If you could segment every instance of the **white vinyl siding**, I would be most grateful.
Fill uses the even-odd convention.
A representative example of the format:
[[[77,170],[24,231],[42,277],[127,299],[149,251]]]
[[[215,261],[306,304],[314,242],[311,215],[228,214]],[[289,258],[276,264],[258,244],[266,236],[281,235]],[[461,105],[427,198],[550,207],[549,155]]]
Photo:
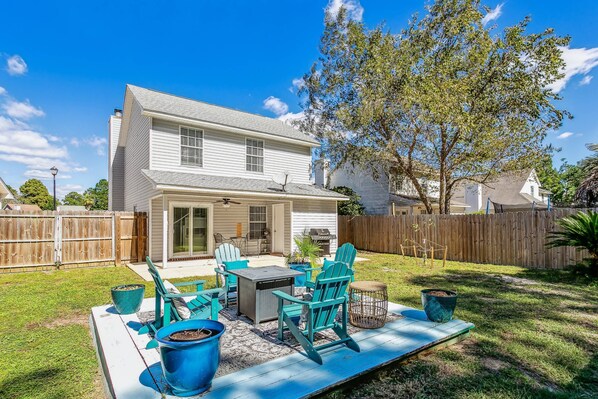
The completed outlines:
[[[109,187],[109,199],[108,209],[114,211],[124,211],[124,158],[125,148],[118,145],[122,118],[114,116],[111,116],[109,120],[109,142],[110,152],[108,177]]]
[[[179,124],[154,118],[151,133],[151,169],[174,171],[180,172],[271,180],[273,176],[287,170],[292,177],[294,183],[307,184],[311,183],[310,176],[311,160],[311,149],[305,146],[270,140],[263,140],[263,173],[246,171],[247,155],[246,136],[235,133],[217,130],[203,129],[203,167],[199,168],[180,164],[180,149]]]
[[[150,216],[151,226],[149,226],[151,239],[149,251],[151,259],[154,261],[162,261],[163,251],[162,253],[163,242],[162,238],[163,230],[163,201],[162,196],[151,200],[151,214]]]
[[[141,108],[135,99],[132,106],[129,127],[126,140],[126,155],[124,161],[124,211],[132,211],[135,209],[140,212],[147,212],[149,205],[149,199],[155,194],[151,184],[147,178],[142,174],[141,170],[149,168],[150,137],[149,134],[151,123],[151,118],[141,115]]]
[[[180,159],[181,165],[202,167],[203,163],[203,131],[198,129],[190,128],[184,126],[180,126],[180,151],[181,157]]]
[[[330,188],[342,186],[348,187],[354,190],[361,198],[360,202],[364,205],[366,214],[371,215],[384,215],[389,213],[389,183],[387,175],[381,172],[378,180],[374,180],[371,171],[363,169],[359,167],[354,168],[350,165],[346,165],[334,171],[330,177]]]
[[[307,200],[293,200],[292,224],[293,226],[292,236],[308,233],[310,228],[325,228],[329,229],[331,234],[337,235],[337,224],[336,201]],[[330,244],[330,249],[331,253],[336,252],[337,244],[337,240],[332,240]],[[291,249],[295,250],[295,245],[293,241]]]
[[[246,171],[252,172],[263,173],[264,155],[264,141],[255,139],[246,139]]]

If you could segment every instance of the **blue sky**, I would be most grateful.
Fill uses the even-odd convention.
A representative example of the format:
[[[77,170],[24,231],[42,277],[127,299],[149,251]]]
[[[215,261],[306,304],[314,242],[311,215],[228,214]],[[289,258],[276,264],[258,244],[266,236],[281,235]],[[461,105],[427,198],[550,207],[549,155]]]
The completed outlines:
[[[59,169],[58,192],[60,197],[70,191],[81,191],[107,176],[107,120],[113,109],[122,107],[125,84],[129,83],[273,117],[291,117],[300,111],[292,80],[300,78],[317,58],[325,8],[345,3],[352,9],[353,16],[371,27],[383,22],[393,31],[403,28],[412,14],[423,9],[425,2],[420,0],[382,1],[355,0],[253,1],[178,1],[94,2],[68,1],[54,2],[21,0],[3,3],[0,30],[0,175],[7,183],[17,187],[30,177],[39,177],[50,187],[49,168],[55,164]],[[559,1],[555,0],[490,0],[486,3],[492,10],[488,23],[499,28],[514,24],[528,14],[532,17],[531,33],[553,26],[558,34],[572,36],[571,44],[564,54],[567,65],[567,78],[556,86],[564,98],[560,105],[575,115],[547,140],[563,150],[554,157],[574,162],[589,154],[583,144],[598,141],[598,123],[596,119],[598,78],[593,79],[598,63],[598,2],[594,0]]]

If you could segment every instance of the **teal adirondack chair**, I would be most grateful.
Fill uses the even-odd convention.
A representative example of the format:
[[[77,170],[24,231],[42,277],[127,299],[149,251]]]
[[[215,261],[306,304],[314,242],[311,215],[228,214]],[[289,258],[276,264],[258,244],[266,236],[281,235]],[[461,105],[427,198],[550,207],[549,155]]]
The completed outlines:
[[[195,285],[197,291],[176,294],[168,291],[156,267],[148,256],[146,259],[149,273],[151,274],[155,284],[155,320],[145,325],[139,330],[139,334],[148,334],[155,335],[156,331],[161,328],[167,326],[172,322],[184,320],[177,310],[174,303],[178,298],[195,297],[194,299],[185,302],[190,314],[189,319],[207,319],[218,320],[218,313],[222,308],[218,300],[219,297],[222,293],[222,289],[213,289],[203,290],[203,285],[206,280],[201,280],[172,284],[176,287]],[[146,347],[148,349],[157,347],[157,341],[151,340]],[[164,310],[162,313],[162,301],[164,304]],[[182,305],[180,299],[178,306]]]
[[[334,262],[343,262],[348,266],[350,270],[354,272],[353,267],[356,257],[357,251],[354,246],[350,243],[346,243],[336,250]],[[306,269],[306,287],[311,291],[314,287],[314,283],[312,280],[312,272],[315,271],[323,270],[323,267],[317,267],[315,268]],[[355,281],[354,280],[354,274],[351,275],[351,282]],[[326,259],[324,259],[324,264],[331,262]]]
[[[223,286],[225,308],[228,307],[229,300],[236,300],[237,282],[237,277],[229,273],[225,270],[224,262],[241,261],[241,256],[240,249],[229,243],[223,243],[215,251],[215,256],[218,267],[213,270],[216,272],[216,286],[218,287]],[[248,261],[244,264],[237,268],[246,268]]]
[[[301,300],[280,291],[272,292],[278,299],[279,316],[278,321],[278,339],[282,341],[284,329],[288,329],[306,351],[309,358],[320,364],[324,363],[318,351],[336,345],[345,345],[356,352],[360,352],[359,345],[347,334],[347,313],[348,299],[346,292],[353,273],[346,264],[337,261],[317,276],[313,293],[313,298],[309,301]],[[341,339],[314,347],[314,334],[331,328]],[[303,329],[297,326],[294,321],[299,320],[304,305],[307,309],[307,319]],[[340,305],[342,310],[340,323],[336,319]],[[285,305],[285,300],[292,304]]]

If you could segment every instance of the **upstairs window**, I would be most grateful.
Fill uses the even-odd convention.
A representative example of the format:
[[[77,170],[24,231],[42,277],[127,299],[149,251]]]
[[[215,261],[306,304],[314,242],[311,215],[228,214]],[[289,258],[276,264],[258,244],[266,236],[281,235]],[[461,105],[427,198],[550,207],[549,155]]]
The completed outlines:
[[[263,238],[266,227],[267,222],[266,211],[266,206],[249,206],[249,239],[258,239]]]
[[[264,140],[246,139],[246,171],[252,172],[263,173],[264,153]]]
[[[535,197],[535,188],[532,184],[532,186],[530,186],[530,193],[532,197]]]
[[[180,129],[181,165],[194,166],[203,167],[203,131],[198,129],[190,128],[181,126]]]

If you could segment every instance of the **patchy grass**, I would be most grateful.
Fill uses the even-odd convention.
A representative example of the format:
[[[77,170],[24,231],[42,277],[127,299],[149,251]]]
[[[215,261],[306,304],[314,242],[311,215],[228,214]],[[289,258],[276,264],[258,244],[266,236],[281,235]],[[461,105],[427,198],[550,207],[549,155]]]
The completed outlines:
[[[444,270],[438,262],[433,269],[412,258],[391,255],[360,252],[360,256],[366,257],[371,261],[356,264],[356,275],[358,280],[374,279],[388,283],[390,301],[421,308],[419,292],[423,288],[437,287],[456,290],[460,295],[455,317],[475,323],[476,327],[469,340],[407,363],[388,367],[356,385],[330,393],[329,398],[504,398],[589,398],[598,397],[598,282],[575,277],[567,272],[530,270],[514,267],[448,262]]]
[[[126,283],[142,283],[146,285],[146,296],[153,296],[154,287],[152,283],[145,282],[132,271],[124,267],[101,268],[0,275],[0,398],[104,398],[95,352],[89,329],[89,316],[91,307],[111,302],[110,287]],[[208,277],[209,285],[213,285],[214,277]]]
[[[329,397],[374,398],[378,397],[415,398],[470,398],[571,397],[588,398],[598,396],[598,360],[596,344],[598,336],[598,283],[572,277],[568,273],[531,271],[514,267],[468,264],[449,261],[443,270],[438,262],[433,270],[410,258],[359,252],[370,261],[356,264],[357,279],[373,279],[389,283],[389,300],[420,308],[419,290],[428,287],[456,289],[460,295],[456,316],[477,325],[470,338],[459,344],[406,364],[389,367],[355,386],[330,393]],[[147,296],[153,296],[153,284],[144,282],[129,269],[111,267],[47,272],[0,275],[0,398],[103,398],[97,363],[88,327],[88,317],[91,307],[110,302],[109,287],[126,283],[145,283]],[[207,277],[207,289],[214,285],[214,277]]]

